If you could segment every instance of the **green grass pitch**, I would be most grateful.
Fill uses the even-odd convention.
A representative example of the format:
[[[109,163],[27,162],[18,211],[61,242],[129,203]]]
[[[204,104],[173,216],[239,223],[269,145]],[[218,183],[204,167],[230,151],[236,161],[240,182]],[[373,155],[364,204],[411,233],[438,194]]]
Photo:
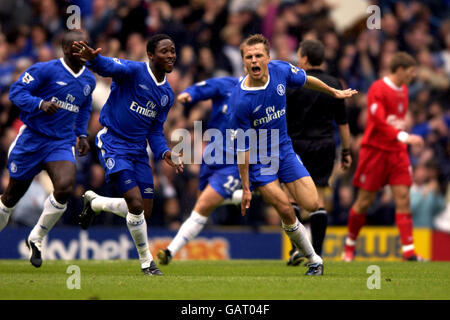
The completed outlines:
[[[0,260],[0,300],[32,299],[109,299],[218,300],[287,300],[330,299],[450,299],[450,263],[438,262],[419,263],[409,262],[325,262],[325,275],[321,277],[310,277],[304,276],[307,267],[287,267],[284,261],[278,260],[183,261],[173,261],[169,266],[159,266],[165,275],[161,277],[149,277],[142,274],[137,260],[91,261],[45,261],[40,269],[33,268],[27,260]],[[367,282],[372,273],[367,273],[367,269],[371,264],[380,267],[380,289],[368,289]],[[68,289],[66,281],[75,274],[66,272],[71,264],[80,267],[80,289]]]

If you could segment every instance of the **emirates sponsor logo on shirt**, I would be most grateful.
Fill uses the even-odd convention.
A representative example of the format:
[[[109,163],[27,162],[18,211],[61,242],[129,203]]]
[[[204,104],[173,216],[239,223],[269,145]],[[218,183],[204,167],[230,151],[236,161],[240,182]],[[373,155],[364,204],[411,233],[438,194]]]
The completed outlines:
[[[271,106],[266,108],[265,113],[266,111],[266,116],[258,119],[255,119],[253,122],[254,127],[256,127],[263,124],[271,122],[273,120],[280,118],[285,115],[286,111],[285,108],[284,108],[280,110],[276,110],[275,106]]]
[[[157,111],[153,109],[157,108],[156,107],[156,104],[153,102],[148,100],[147,107],[143,107],[138,104],[137,102],[133,101],[132,102],[129,109],[141,115],[151,118],[155,118],[157,114]]]
[[[56,97],[52,97],[50,101],[55,103],[61,108],[71,112],[78,113],[80,109],[81,108],[77,105],[73,103],[75,101],[75,97],[70,94],[68,94],[66,98],[66,101],[61,100]]]

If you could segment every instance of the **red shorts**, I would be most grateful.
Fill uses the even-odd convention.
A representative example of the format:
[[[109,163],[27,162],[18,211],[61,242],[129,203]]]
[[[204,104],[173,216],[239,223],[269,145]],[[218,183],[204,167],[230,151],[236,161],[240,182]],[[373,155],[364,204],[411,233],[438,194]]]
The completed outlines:
[[[411,167],[407,150],[398,152],[381,150],[376,148],[366,146],[360,148],[358,164],[353,180],[353,185],[364,190],[375,192],[385,185],[402,185],[411,186],[412,182],[412,178]]]

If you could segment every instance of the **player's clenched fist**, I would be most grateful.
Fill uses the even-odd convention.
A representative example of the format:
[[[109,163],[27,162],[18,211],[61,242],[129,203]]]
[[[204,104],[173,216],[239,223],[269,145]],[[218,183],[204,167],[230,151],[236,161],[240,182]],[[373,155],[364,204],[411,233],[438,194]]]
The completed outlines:
[[[180,94],[179,94],[177,98],[178,102],[183,103],[183,104],[189,102],[193,101],[192,100],[192,98],[189,93],[185,92],[184,92]]]
[[[43,101],[40,107],[40,109],[44,112],[49,115],[53,115],[54,114],[58,111],[59,107],[56,103],[48,101]]]

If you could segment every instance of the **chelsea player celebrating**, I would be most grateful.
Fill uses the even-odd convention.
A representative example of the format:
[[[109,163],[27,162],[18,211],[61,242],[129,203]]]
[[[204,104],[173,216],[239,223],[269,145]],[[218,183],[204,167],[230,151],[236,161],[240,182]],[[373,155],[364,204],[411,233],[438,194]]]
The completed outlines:
[[[113,181],[124,198],[114,198],[100,197],[91,191],[85,194],[85,204],[80,223],[83,228],[88,227],[98,209],[113,212],[126,218],[127,225],[138,252],[142,271],[147,275],[163,275],[157,267],[149,250],[145,217],[150,215],[153,203],[153,178],[147,151],[147,139],[156,158],[163,159],[178,171],[182,171],[183,167],[178,154],[172,154],[166,143],[163,132],[163,124],[174,101],[174,95],[165,75],[173,70],[176,57],[174,41],[168,36],[161,33],[150,38],[147,45],[147,52],[149,63],[130,61],[100,56],[101,47],[95,50],[82,41],[73,44],[81,58],[88,60],[88,67],[102,76],[113,78],[110,95],[100,114],[100,122],[104,127],[98,134],[96,140],[101,162],[105,169],[107,181]]]
[[[87,141],[87,126],[91,111],[91,94],[96,84],[94,75],[84,67],[85,62],[78,57],[73,55],[72,44],[76,41],[86,41],[86,35],[80,31],[70,31],[65,33],[62,40],[63,58],[35,64],[26,70],[11,87],[8,98],[20,109],[20,118],[24,124],[9,149],[8,158],[8,166],[10,177],[9,183],[0,201],[0,231],[6,226],[10,215],[17,203],[28,189],[34,177],[43,169],[47,171],[54,186],[54,190],[45,201],[43,211],[37,223],[25,241],[30,251],[30,261],[33,266],[40,267],[42,263],[41,250],[42,241],[66,210],[68,200],[72,192],[75,181],[76,172],[75,161],[75,145],[82,157],[89,151],[89,145]]]
[[[210,214],[220,205],[232,203],[236,204],[240,202],[242,193],[238,168],[235,163],[227,164],[226,153],[230,153],[229,158],[234,159],[234,150],[227,150],[225,141],[226,131],[229,127],[229,115],[228,104],[231,92],[238,82],[239,78],[229,77],[210,78],[191,86],[178,95],[177,100],[188,107],[200,101],[212,99],[212,107],[211,114],[208,124],[208,129],[219,130],[223,138],[222,141],[211,141],[205,148],[199,176],[199,195],[189,218],[183,223],[175,237],[166,249],[158,251],[158,257],[161,264],[167,264],[188,242],[196,237],[204,227]],[[221,159],[216,163],[215,158]]]
[[[330,94],[337,98],[346,98],[356,94],[355,90],[338,90],[330,87],[318,79],[307,75],[304,71],[286,62],[280,61],[270,61],[268,40],[263,35],[252,35],[241,44],[241,53],[245,68],[248,74],[233,91],[230,101],[232,121],[232,129],[236,130],[239,173],[241,177],[243,191],[241,207],[242,215],[249,208],[252,195],[251,190],[257,188],[265,200],[275,207],[281,219],[283,228],[291,240],[309,261],[309,268],[305,275],[323,275],[323,261],[315,252],[307,236],[305,228],[297,219],[287,196],[280,187],[280,181],[285,183],[289,191],[299,205],[312,212],[318,209],[318,195],[313,181],[298,155],[293,150],[292,143],[287,133],[286,118],[286,87],[299,87],[303,86]],[[256,132],[260,139],[251,139],[252,133]],[[260,150],[255,162],[253,155],[255,150]],[[261,154],[262,149],[266,149],[266,154]],[[250,137],[249,142],[245,140],[245,136]],[[251,151],[253,159],[250,165]],[[272,150],[269,157],[267,150]]]

